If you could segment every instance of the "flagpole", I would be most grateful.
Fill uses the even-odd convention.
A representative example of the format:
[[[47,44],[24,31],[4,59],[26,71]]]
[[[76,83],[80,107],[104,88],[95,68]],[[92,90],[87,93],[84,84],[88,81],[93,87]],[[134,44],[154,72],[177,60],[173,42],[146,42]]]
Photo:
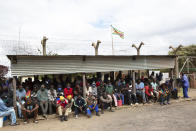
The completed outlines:
[[[112,33],[113,29],[112,31],[112,24],[111,26],[111,33],[112,45],[112,55],[114,55],[114,50],[113,41],[113,37]],[[115,76],[115,71],[113,71],[113,79],[115,80],[116,79]]]
[[[112,24],[111,27],[111,33],[112,45],[112,55],[114,55],[114,50],[113,41],[112,28]]]

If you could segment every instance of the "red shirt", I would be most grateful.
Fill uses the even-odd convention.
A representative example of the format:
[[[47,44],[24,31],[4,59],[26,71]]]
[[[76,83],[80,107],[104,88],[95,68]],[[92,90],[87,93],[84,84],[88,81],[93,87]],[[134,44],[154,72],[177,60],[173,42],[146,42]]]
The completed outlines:
[[[151,96],[151,94],[149,92],[149,86],[145,86],[144,89],[145,87],[145,94],[148,94],[146,95]]]
[[[64,95],[66,99],[67,97],[67,96],[71,95],[73,99],[73,89],[71,88],[67,89],[69,88],[65,88],[64,91]]]
[[[65,107],[68,103],[68,101],[67,100],[63,101],[59,100],[58,99],[57,104],[59,104],[63,107]]]
[[[99,85],[100,87],[100,82],[98,80],[96,83],[97,88]]]
[[[149,91],[150,93],[153,92],[153,88],[149,88]]]

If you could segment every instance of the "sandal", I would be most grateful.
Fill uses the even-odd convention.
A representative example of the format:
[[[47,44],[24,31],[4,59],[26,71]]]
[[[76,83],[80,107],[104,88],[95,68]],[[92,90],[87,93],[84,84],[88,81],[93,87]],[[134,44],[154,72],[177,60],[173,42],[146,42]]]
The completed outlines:
[[[9,125],[11,126],[15,126],[20,125],[20,124],[16,122],[17,123],[11,124]]]
[[[27,124],[28,122],[29,121],[24,121],[24,124]]]
[[[33,122],[37,124],[38,122],[39,124],[38,120],[34,120]]]

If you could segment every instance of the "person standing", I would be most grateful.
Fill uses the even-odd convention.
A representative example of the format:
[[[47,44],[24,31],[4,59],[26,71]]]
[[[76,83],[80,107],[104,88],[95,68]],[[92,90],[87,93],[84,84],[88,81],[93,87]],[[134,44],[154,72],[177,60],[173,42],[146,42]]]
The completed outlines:
[[[48,109],[48,90],[44,88],[46,87],[43,85],[41,85],[41,89],[39,90],[37,94],[37,98],[39,102],[43,115],[43,117],[47,119],[47,114],[46,116]]]
[[[189,84],[188,77],[183,73],[182,72],[181,82],[182,80],[183,94],[184,98],[189,98],[188,93]]]

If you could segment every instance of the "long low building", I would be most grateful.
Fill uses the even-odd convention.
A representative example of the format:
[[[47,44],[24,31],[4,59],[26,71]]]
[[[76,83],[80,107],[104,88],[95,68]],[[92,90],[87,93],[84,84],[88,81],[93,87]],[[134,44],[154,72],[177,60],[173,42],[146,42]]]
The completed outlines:
[[[74,56],[76,55],[64,56],[59,55],[57,56],[44,56],[22,55],[8,55],[7,57],[10,59],[11,63],[11,72],[12,76],[27,76],[37,75],[58,74],[66,74],[79,73],[83,73],[83,97],[87,96],[86,95],[85,73],[103,72],[118,71],[133,70],[156,69],[170,69],[174,68],[175,62],[175,56],[99,56]],[[13,81],[13,85],[14,89],[13,92],[13,96],[14,106],[16,106],[16,81],[15,77],[14,77]],[[135,73],[133,73],[133,91],[136,92],[135,85]]]
[[[94,56],[71,55],[46,56],[24,55],[8,55],[7,57],[10,59],[11,63],[11,72],[12,76],[29,76],[34,75],[55,74],[61,74],[82,73],[104,72],[116,71],[131,70],[159,69],[163,69],[174,68],[175,62],[175,56],[163,55],[158,55],[160,56],[155,55],[145,56],[144,55],[138,56],[101,56],[103,55]]]

